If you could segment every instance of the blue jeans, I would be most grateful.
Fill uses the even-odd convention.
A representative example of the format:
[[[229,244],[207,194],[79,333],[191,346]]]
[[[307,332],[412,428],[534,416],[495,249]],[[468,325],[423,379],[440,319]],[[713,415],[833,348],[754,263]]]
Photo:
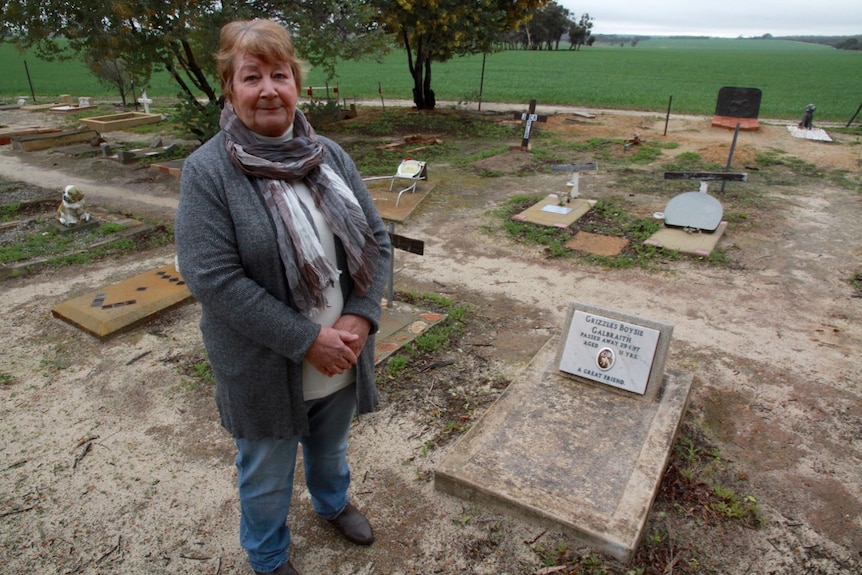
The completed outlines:
[[[235,439],[238,450],[236,461],[241,512],[240,529],[240,541],[254,570],[264,572],[274,571],[288,560],[287,550],[290,543],[290,530],[286,524],[291,502],[298,445],[302,445],[306,482],[315,511],[324,519],[334,519],[347,506],[350,471],[347,462],[347,439],[356,407],[355,383],[326,397],[304,402],[309,421],[309,435],[285,440],[271,439],[253,440]]]

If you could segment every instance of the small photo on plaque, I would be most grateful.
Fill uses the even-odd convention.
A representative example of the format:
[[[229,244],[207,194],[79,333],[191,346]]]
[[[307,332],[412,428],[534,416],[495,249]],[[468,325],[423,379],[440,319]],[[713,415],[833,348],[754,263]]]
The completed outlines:
[[[603,371],[610,370],[614,365],[616,357],[613,349],[605,347],[600,350],[596,357],[596,364],[599,369]]]

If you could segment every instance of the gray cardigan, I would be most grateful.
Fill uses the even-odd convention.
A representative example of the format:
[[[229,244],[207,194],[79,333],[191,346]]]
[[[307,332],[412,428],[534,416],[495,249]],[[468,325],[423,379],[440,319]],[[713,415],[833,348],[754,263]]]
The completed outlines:
[[[262,197],[250,179],[231,164],[225,150],[224,133],[219,133],[187,158],[182,168],[180,196],[175,225],[175,237],[180,273],[202,308],[200,327],[216,381],[216,400],[222,424],[237,439],[290,438],[307,433],[307,420],[303,407],[302,372],[301,361],[319,333],[320,326],[298,313],[293,305],[276,243],[274,225]],[[344,294],[344,313],[362,316],[372,323],[371,333],[356,367],[358,412],[373,411],[378,399],[374,379],[374,335],[377,331],[384,284],[389,272],[391,249],[388,233],[352,160],[339,145],[321,136],[326,152],[325,161],[352,188],[379,245],[380,256],[372,286],[363,297],[353,293],[350,273],[342,273],[341,287]],[[336,237],[339,269],[347,270],[343,247]]]

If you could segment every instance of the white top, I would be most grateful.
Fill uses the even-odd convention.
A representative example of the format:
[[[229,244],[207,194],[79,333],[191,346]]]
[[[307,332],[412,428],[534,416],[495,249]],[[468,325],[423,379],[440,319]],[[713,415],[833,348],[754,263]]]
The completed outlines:
[[[303,359],[302,366],[303,396],[306,401],[325,397],[353,383],[355,379],[355,366],[340,374],[329,377],[323,374],[307,361]],[[337,262],[334,235],[323,214],[315,205],[309,188],[300,180],[294,180],[289,183],[299,199],[306,207],[320,236],[320,241],[326,255],[332,262]],[[325,288],[324,293],[327,306],[311,319],[317,324],[328,327],[332,327],[342,314],[344,303],[340,285],[336,284]],[[293,138],[293,125],[281,137],[267,137],[256,134],[257,138],[264,142],[275,142],[286,141]]]
[[[303,391],[305,400],[318,399],[324,397],[349,385],[355,380],[355,368],[351,368],[340,374],[329,377],[320,372],[307,361],[303,360],[302,364],[303,372]],[[306,207],[313,218],[314,224],[320,235],[321,244],[327,257],[333,262],[337,261],[334,235],[321,212],[315,205],[309,188],[299,180],[290,182],[299,199]],[[320,325],[330,327],[339,319],[342,314],[344,304],[341,286],[337,283],[324,289],[324,296],[326,300],[326,307],[310,319]]]

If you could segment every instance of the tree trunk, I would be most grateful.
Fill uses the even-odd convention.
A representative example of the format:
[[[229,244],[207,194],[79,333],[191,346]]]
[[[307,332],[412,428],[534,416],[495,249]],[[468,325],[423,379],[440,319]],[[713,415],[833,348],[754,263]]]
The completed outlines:
[[[413,90],[413,100],[415,105],[418,110],[422,110],[426,108],[423,77],[424,75],[425,61],[425,56],[418,50],[416,58],[415,65],[412,71],[413,81],[414,85]]]
[[[425,48],[425,39],[421,36],[417,37],[416,56],[414,61],[406,29],[403,32],[403,40],[408,59],[408,65],[413,82],[413,100],[417,110],[433,110],[436,105],[436,101],[434,93],[431,87],[431,66],[432,60],[427,52]]]
[[[423,92],[425,104],[425,108],[423,109],[432,110],[436,108],[436,98],[434,92],[431,88],[431,77],[432,79],[431,69],[432,59],[426,57],[425,62],[425,75],[423,87]]]

